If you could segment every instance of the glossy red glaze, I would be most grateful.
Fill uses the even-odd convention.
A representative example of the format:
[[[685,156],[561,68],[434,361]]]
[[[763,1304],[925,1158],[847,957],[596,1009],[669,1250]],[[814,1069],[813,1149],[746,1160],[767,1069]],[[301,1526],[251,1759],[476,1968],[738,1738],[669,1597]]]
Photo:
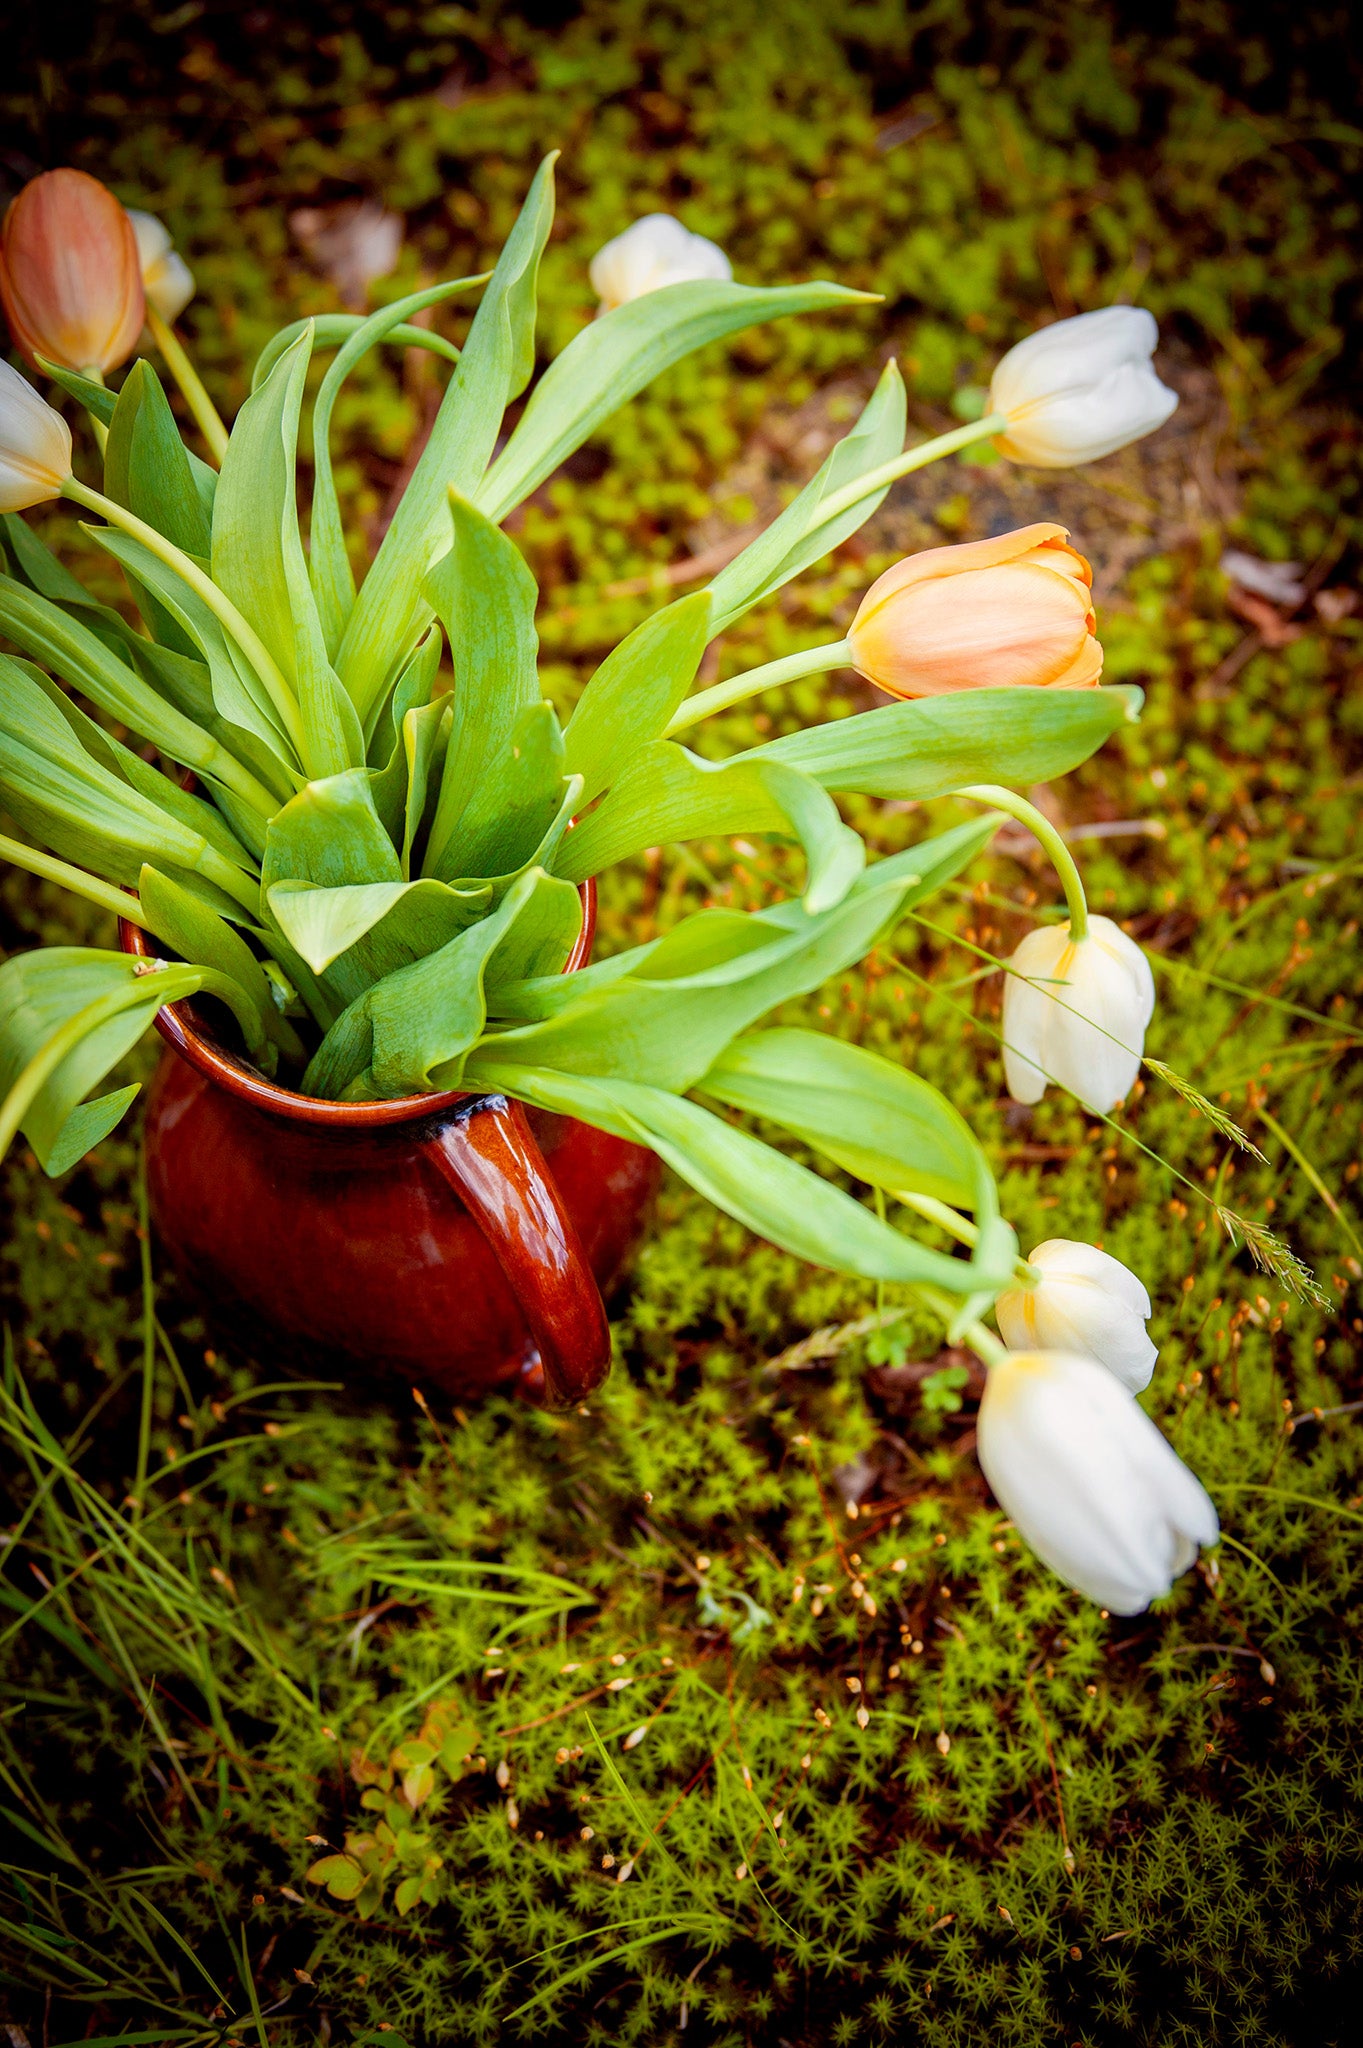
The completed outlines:
[[[640,1235],[661,1169],[652,1154],[568,1119],[528,1111],[497,1096],[429,1095],[369,1104],[327,1102],[275,1086],[221,1045],[190,1002],[164,1008],[156,1022],[169,1046],[148,1093],[146,1139],[149,1195],[158,1236],[179,1269],[215,1307],[250,1329],[367,1366],[390,1366],[455,1398],[471,1398],[512,1382],[530,1398],[555,1407],[584,1397],[610,1369],[609,1333],[600,1292],[617,1278]],[[568,971],[584,963],[591,949],[595,901],[584,891],[584,929]],[[146,955],[151,949],[143,932],[124,924],[124,949]]]

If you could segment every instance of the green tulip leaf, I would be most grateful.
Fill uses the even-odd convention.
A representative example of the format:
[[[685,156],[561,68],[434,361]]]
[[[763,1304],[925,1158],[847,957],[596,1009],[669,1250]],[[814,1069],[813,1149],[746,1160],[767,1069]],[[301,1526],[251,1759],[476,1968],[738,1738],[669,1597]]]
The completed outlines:
[[[164,1001],[178,999],[198,986],[192,967],[147,973],[147,963],[120,953],[68,947],[53,947],[14,955],[0,967],[0,1156],[20,1127],[47,1174],[63,1174],[115,1126],[138,1091],[135,1083],[87,1103],[84,1098],[141,1038]]]
[[[789,1028],[750,1032],[731,1043],[697,1084],[708,1097],[783,1127],[865,1182],[887,1189],[909,1188],[958,1207],[975,1208],[990,1177],[983,1153],[962,1117],[936,1089],[914,1074],[869,1051],[823,1033]]]
[[[999,813],[992,811],[866,867],[854,883],[850,895],[877,889],[892,881],[904,885],[897,915],[902,915],[942,887],[983,850],[1002,821]],[[799,901],[785,901],[766,907],[761,914],[764,921],[790,928],[798,926],[805,914]]]
[[[642,746],[660,737],[693,683],[708,639],[713,635],[709,594],[701,591],[676,601],[642,622],[604,660],[588,681],[564,734],[565,772],[583,777],[582,805],[588,805],[626,769]]]
[[[674,954],[663,944],[621,977],[575,975],[566,985],[575,992],[544,1020],[505,1030],[495,1038],[495,1057],[503,1068],[520,1061],[533,1068],[632,1079],[677,1093],[698,1083],[729,1043],[779,1003],[808,993],[864,956],[899,908],[906,884],[892,881],[879,890],[864,890],[818,916],[803,916],[795,929],[784,930],[759,917],[747,919],[749,944],[741,948],[731,922],[709,930],[722,955],[684,972]]]
[[[111,418],[104,456],[105,495],[131,511],[192,557],[207,558],[211,548],[211,523],[196,484],[190,461],[160,381],[150,363],[139,359],[126,376]]]
[[[64,681],[182,765],[197,770],[210,768],[220,754],[219,742],[155,691],[130,664],[118,656],[78,618],[8,576],[0,576],[0,632],[31,658],[54,670]]]
[[[589,992],[602,990],[631,975],[659,983],[698,974],[774,944],[782,932],[790,930],[792,921],[803,930],[809,917],[798,901],[755,914],[708,908],[687,918],[662,937],[585,966],[567,980],[554,971],[545,976],[508,981],[498,989],[498,1016],[524,1022],[544,1021],[583,999]],[[791,920],[777,915],[789,911]]]
[[[139,879],[139,896],[149,930],[186,961],[210,967],[236,981],[257,1012],[260,1033],[295,1060],[303,1058],[303,1047],[295,1032],[277,1008],[270,983],[259,960],[244,939],[199,896],[174,877],[145,864]],[[265,1071],[274,1070],[270,1059]]]
[[[826,555],[870,518],[884,500],[889,486],[829,520],[820,515],[823,502],[902,452],[906,423],[906,397],[896,362],[888,363],[855,428],[830,453],[812,480],[772,524],[719,573],[709,588],[712,610],[711,635],[719,635],[734,621]]]
[[[404,323],[384,333],[382,338],[388,345],[423,349],[453,363],[460,361],[461,352],[456,344],[424,326]],[[360,314],[322,314],[311,317],[315,350],[342,346],[372,317]],[[277,331],[261,351],[253,367],[251,385],[252,392],[262,385],[281,357],[309,325],[308,319],[300,319]],[[481,273],[459,280],[460,284],[471,289],[486,283],[491,273]]]
[[[363,719],[429,619],[431,608],[422,580],[449,546],[447,495],[450,489],[468,497],[478,485],[493,451],[507,404],[524,388],[533,368],[537,274],[553,216],[553,155],[541,165],[485,291],[431,433],[352,610],[336,657],[339,673]]]
[[[639,749],[602,802],[563,843],[554,868],[570,880],[581,880],[653,844],[738,833],[769,833],[800,842],[807,858],[806,909],[814,913],[841,899],[865,864],[861,839],[843,824],[831,799],[812,777],[752,754],[722,764],[706,761],[674,742],[656,740]]]
[[[491,520],[499,522],[555,470],[604,421],[666,369],[700,347],[758,323],[798,314],[873,302],[875,296],[823,281],[765,289],[708,280],[679,283],[649,292],[598,317],[573,339],[542,377],[508,443],[477,492],[477,502]]]
[[[486,1019],[484,979],[491,957],[542,886],[554,883],[541,869],[518,878],[498,906],[433,953],[391,973],[356,997],[329,1031],[303,1078],[303,1091],[321,1096],[372,1099],[457,1087],[464,1056],[481,1035]]]
[[[407,316],[438,304],[481,281],[462,277],[410,294],[358,322],[345,338],[321,385],[313,409],[314,474],[310,539],[311,580],[329,657],[334,659],[355,601],[355,589],[331,466],[330,431],[332,413],[343,382],[365,355],[392,335],[394,329],[422,332],[405,327]]]
[[[182,786],[178,779],[168,777],[114,737],[79,708],[56,683],[30,663],[18,663],[67,723],[84,753],[176,821],[202,837],[220,858],[254,881],[255,864],[248,850],[239,842],[216,807]]]
[[[542,699],[521,709],[510,728],[509,745],[481,783],[476,785],[442,858],[441,867],[471,876],[499,876],[520,870],[526,863],[539,862],[546,838],[562,814],[566,789],[571,789],[573,806],[580,802],[580,784],[565,784],[563,737],[552,705]],[[454,732],[458,733],[458,712],[456,708]]]
[[[368,949],[363,963],[365,984],[438,948],[481,916],[492,896],[489,884],[460,891],[434,880],[400,881],[323,888],[306,881],[276,882],[268,892],[269,907],[285,937],[313,972],[320,975],[372,933],[386,942]]]
[[[998,1256],[988,1267],[938,1254],[895,1231],[850,1196],[792,1160],[686,1098],[618,1077],[603,1078],[521,1066],[502,1058],[499,1043],[478,1049],[465,1066],[466,1086],[499,1091],[542,1108],[569,1115],[650,1149],[708,1200],[766,1240],[815,1265],[877,1281],[932,1285],[959,1297],[1004,1287],[1012,1276],[1011,1261]]]
[[[212,531],[212,577],[257,633],[295,692],[301,721],[304,765],[313,778],[337,774],[364,761],[362,725],[331,667],[298,526],[295,472],[299,419],[312,347],[312,330],[304,331],[238,413],[222,464],[214,505]]]
[[[89,597],[83,585],[63,566],[22,516],[16,513],[0,513],[0,531],[15,577],[42,596],[54,602],[68,601],[83,605],[89,604]]]
[[[528,830],[524,818],[510,831],[501,822],[513,801],[541,813],[540,836],[557,808],[562,786],[562,744],[551,709],[541,698],[537,672],[536,583],[515,545],[454,491],[448,493],[454,544],[427,578],[426,592],[444,627],[456,664],[453,715],[439,795],[423,864],[425,873],[445,880],[476,873],[498,844]],[[517,745],[531,738],[520,722],[527,712],[540,721],[530,758],[523,762]],[[514,866],[522,856],[513,854],[503,865]],[[557,741],[557,765],[550,757]]]
[[[39,356],[37,359],[47,375],[79,403],[106,428],[110,425],[117,405],[118,393],[109,389],[104,385]]]
[[[389,701],[389,744],[387,758],[369,772],[375,808],[393,843],[399,847],[403,879],[410,879],[414,848],[427,814],[429,799],[442,771],[451,713],[450,695],[431,696],[444,643],[438,626],[430,629],[400,677]],[[370,754],[373,760],[379,735],[376,731]]]
[[[734,758],[737,762],[776,761],[800,769],[830,790],[904,800],[925,800],[983,781],[1029,785],[1065,773],[1089,757],[1115,731],[1138,716],[1143,694],[1132,685],[1060,691],[1038,687],[980,689],[898,703],[787,735]]]
[[[376,811],[368,771],[355,769],[310,782],[275,815],[268,829],[266,854],[262,867],[262,885],[267,896],[277,883],[306,881],[327,889],[366,883],[402,881],[397,852]]]
[[[139,761],[152,793],[133,787],[109,762],[118,758],[108,737],[100,733],[102,759],[96,759],[81,744],[73,723],[82,717],[71,705],[50,700],[47,682],[0,654],[0,795],[6,808],[30,837],[76,864],[123,886],[135,886],[145,859],[199,873],[253,913],[257,894],[254,880],[243,871],[244,852],[238,847],[230,860],[185,813],[184,792]]]
[[[143,590],[151,591],[207,667],[213,700],[222,719],[252,734],[279,764],[284,777],[300,782],[298,756],[283,730],[271,698],[245,658],[225,634],[216,616],[188,585],[140,542],[112,527],[87,525],[84,530],[121,563],[136,595]]]

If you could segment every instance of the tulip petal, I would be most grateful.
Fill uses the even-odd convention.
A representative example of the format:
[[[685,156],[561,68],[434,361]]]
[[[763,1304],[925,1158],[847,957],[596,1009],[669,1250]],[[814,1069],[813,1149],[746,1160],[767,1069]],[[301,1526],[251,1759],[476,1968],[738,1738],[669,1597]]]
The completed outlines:
[[[1008,434],[999,440],[1000,451],[1011,458],[1043,467],[1068,467],[1096,460],[1155,430],[1171,416],[1178,403],[1177,394],[1164,385],[1149,365],[1123,364],[1093,385],[1060,391],[1010,413]]]
[[[1038,1244],[1029,1255],[1029,1262],[1047,1274],[1058,1273],[1067,1278],[1081,1276],[1098,1284],[1144,1320],[1153,1312],[1149,1293],[1136,1274],[1120,1260],[1095,1246],[1079,1241],[1052,1239]]]
[[[701,280],[730,281],[733,272],[727,256],[715,243],[686,229],[675,217],[661,212],[644,216],[600,248],[589,264],[590,282],[606,311],[671,284]]]
[[[995,370],[992,392],[1002,398],[1004,411],[1036,395],[1038,389],[1055,390],[1088,383],[1131,361],[1150,360],[1158,343],[1158,326],[1152,314],[1144,307],[1112,306],[1056,321],[1033,332],[1008,351]]]
[[[864,607],[849,636],[858,668],[883,688],[914,697],[956,689],[1050,684],[1074,666],[1088,641],[1088,591],[1045,568],[1013,562],[976,570],[965,583],[950,575],[909,585],[868,612]]]
[[[1118,1260],[1088,1244],[1065,1240],[1050,1240],[1035,1248],[1028,1261],[1040,1279],[1030,1287],[1009,1290],[994,1304],[998,1326],[1009,1349],[1059,1351],[1091,1357],[1111,1372],[1134,1394],[1149,1384],[1158,1353],[1144,1326],[1151,1312],[1150,1298],[1140,1280]]]
[[[79,171],[63,167],[31,179],[8,210],[3,226],[3,260],[0,264],[0,298],[16,344],[32,359],[38,355],[76,371],[106,373],[121,364],[134,349],[144,321],[144,298],[134,228],[121,204],[99,181]]]
[[[12,366],[0,358],[0,513],[18,512],[57,497],[72,466],[72,441],[67,423]]]
[[[1005,1068],[1014,1099],[1026,1102],[1040,1099],[1034,1076],[1023,1071],[1019,1058],[1065,1088],[1095,1114],[1105,1114],[1128,1093],[1139,1071],[1145,1031],[1154,1007],[1153,977],[1142,950],[1109,919],[1094,916],[1085,939],[1071,946],[1067,925],[1034,931],[1021,942],[1008,965],[1014,970],[1004,988]],[[1024,993],[1028,983],[1018,977],[1051,984],[1033,989],[1039,1004]],[[1013,1072],[1029,1092],[1020,1093],[1013,1087]]]
[[[978,1455],[994,1494],[1031,1546],[1065,1581],[1116,1614],[1134,1614],[1165,1592],[1196,1555],[1197,1545],[1217,1540],[1216,1512],[1205,1492],[1143,1411],[1109,1372],[1089,1358],[1034,1352],[1014,1355],[990,1368],[979,1418]]]
[[[1008,430],[995,444],[1006,457],[1042,466],[1062,467],[1095,460],[1154,430],[1172,414],[1178,397],[1161,383],[1150,361],[1159,337],[1155,321],[1146,309],[1117,306],[1059,321],[1030,335],[1008,352],[995,371],[989,398],[990,410],[1008,415]]]
[[[871,616],[882,603],[902,589],[924,581],[993,567],[1037,554],[1057,541],[1056,555],[1080,562],[1084,560],[1068,547],[1068,529],[1052,522],[1038,522],[999,536],[922,550],[895,563],[872,584],[864,599],[858,616]]]

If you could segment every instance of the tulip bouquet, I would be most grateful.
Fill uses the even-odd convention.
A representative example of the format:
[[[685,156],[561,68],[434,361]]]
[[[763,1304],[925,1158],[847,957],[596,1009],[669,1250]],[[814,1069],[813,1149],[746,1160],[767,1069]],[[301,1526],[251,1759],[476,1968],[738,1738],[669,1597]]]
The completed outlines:
[[[267,344],[229,434],[172,328],[193,284],[163,230],[76,171],[38,177],[5,221],[0,293],[18,350],[87,413],[102,462],[101,489],[76,474],[68,423],[15,368],[0,362],[0,635],[0,800],[24,838],[0,841],[8,859],[145,929],[158,957],[66,946],[14,956],[0,970],[0,1150],[21,1129],[48,1173],[64,1172],[117,1123],[136,1089],[93,1092],[169,1001],[214,998],[250,1063],[306,1095],[350,1102],[480,1090],[566,1114],[648,1147],[730,1215],[799,1256],[872,1281],[906,1284],[990,1364],[979,1453],[1005,1507],[1060,1574],[1120,1612],[1144,1606],[1217,1534],[1211,1503],[1133,1400],[1153,1364],[1140,1282],[1091,1248],[1049,1244],[1023,1263],[982,1148],[954,1107],[916,1074],[835,1037],[760,1020],[849,966],[980,852],[1003,814],[1026,820],[1055,860],[1069,915],[1032,933],[1010,964],[1004,1012],[1007,1084],[1025,1102],[1054,1081],[1105,1112],[1134,1080],[1154,999],[1148,964],[1124,933],[1087,912],[1081,879],[1060,835],[1011,787],[1068,771],[1136,711],[1136,692],[1102,687],[1088,566],[1054,524],[908,558],[870,587],[845,638],[694,691],[706,645],[853,533],[903,474],[979,440],[1025,463],[1060,466],[1100,456],[1161,424],[1177,402],[1154,375],[1151,316],[1116,306],[1035,333],[1000,363],[984,417],[905,452],[905,389],[891,361],[855,426],[778,518],[705,588],[658,609],[606,656],[563,726],[537,679],[536,584],[501,523],[620,405],[687,352],[760,321],[856,304],[864,295],[824,282],[758,289],[733,282],[723,253],[663,216],[639,222],[595,259],[601,311],[546,370],[503,441],[503,418],[535,371],[536,274],[552,215],[552,159],[541,168],[493,272],[430,286],[374,313],[294,323]],[[707,908],[647,942],[566,975],[593,877],[660,841],[770,834],[803,850],[803,894],[747,915]],[[368,572],[357,588],[333,478],[329,428],[340,387],[362,357],[383,344],[431,348],[455,362],[433,431]],[[847,665],[898,700],[715,761],[678,742],[710,715],[798,677]],[[974,800],[981,815],[872,865],[834,794]],[[93,515],[85,531],[123,570],[138,621],[93,600],[18,514],[62,498]],[[187,446],[150,360],[107,387],[145,327],[197,424],[207,460]],[[732,1113],[761,1117],[879,1196],[876,1208],[752,1134]],[[295,458],[311,363],[320,348],[336,350],[310,404],[314,467],[307,545],[300,527]],[[462,352],[412,320],[423,309],[481,292]],[[958,1240],[954,1257],[910,1233],[920,1218]]]

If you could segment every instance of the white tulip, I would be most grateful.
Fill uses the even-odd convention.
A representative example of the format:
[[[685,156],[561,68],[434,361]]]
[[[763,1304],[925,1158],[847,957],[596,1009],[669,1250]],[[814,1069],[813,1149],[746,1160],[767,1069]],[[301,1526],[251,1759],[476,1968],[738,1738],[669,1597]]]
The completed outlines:
[[[1218,1516],[1207,1493],[1138,1404],[1110,1372],[1090,1358],[1048,1351],[1013,1353],[989,1368],[979,1414],[977,1446],[981,1466],[1000,1504],[1031,1547],[1067,1584],[1116,1615],[1139,1613],[1195,1562],[1199,1547],[1219,1540]]]
[[[593,256],[588,273],[604,312],[668,285],[699,280],[729,281],[733,276],[728,257],[714,242],[689,231],[671,215],[656,213],[644,216],[606,244]]]
[[[1139,1071],[1145,1031],[1153,1012],[1155,996],[1152,972],[1144,953],[1113,921],[1101,916],[1089,916],[1087,936],[1072,942],[1067,921],[1036,929],[1024,938],[1007,964],[1002,1017],[1005,1072],[1009,1092],[1016,1101],[1029,1104],[1041,1100],[1049,1080],[1065,1087],[1093,1113],[1106,1113],[1127,1094]]]
[[[1029,1264],[1042,1275],[1035,1286],[1007,1290],[994,1305],[999,1329],[1010,1350],[1068,1352],[1089,1357],[1108,1369],[1134,1395],[1149,1385],[1158,1353],[1145,1328],[1152,1306],[1145,1286],[1122,1262],[1086,1243],[1058,1239],[1043,1242],[1030,1253]]]
[[[175,251],[169,231],[157,217],[139,210],[127,209],[136,240],[145,298],[168,325],[177,318],[194,295],[196,282],[185,260]]]
[[[1178,404],[1177,394],[1160,382],[1151,361],[1158,339],[1157,323],[1147,309],[1113,306],[1054,323],[1021,340],[998,364],[991,384],[988,410],[1008,415],[1008,428],[997,444],[1001,452],[1015,460],[1044,467],[1066,467],[1093,461],[1152,432],[1169,418]]]
[[[0,358],[0,513],[18,512],[59,496],[72,467],[72,439],[66,422],[9,363]]]

